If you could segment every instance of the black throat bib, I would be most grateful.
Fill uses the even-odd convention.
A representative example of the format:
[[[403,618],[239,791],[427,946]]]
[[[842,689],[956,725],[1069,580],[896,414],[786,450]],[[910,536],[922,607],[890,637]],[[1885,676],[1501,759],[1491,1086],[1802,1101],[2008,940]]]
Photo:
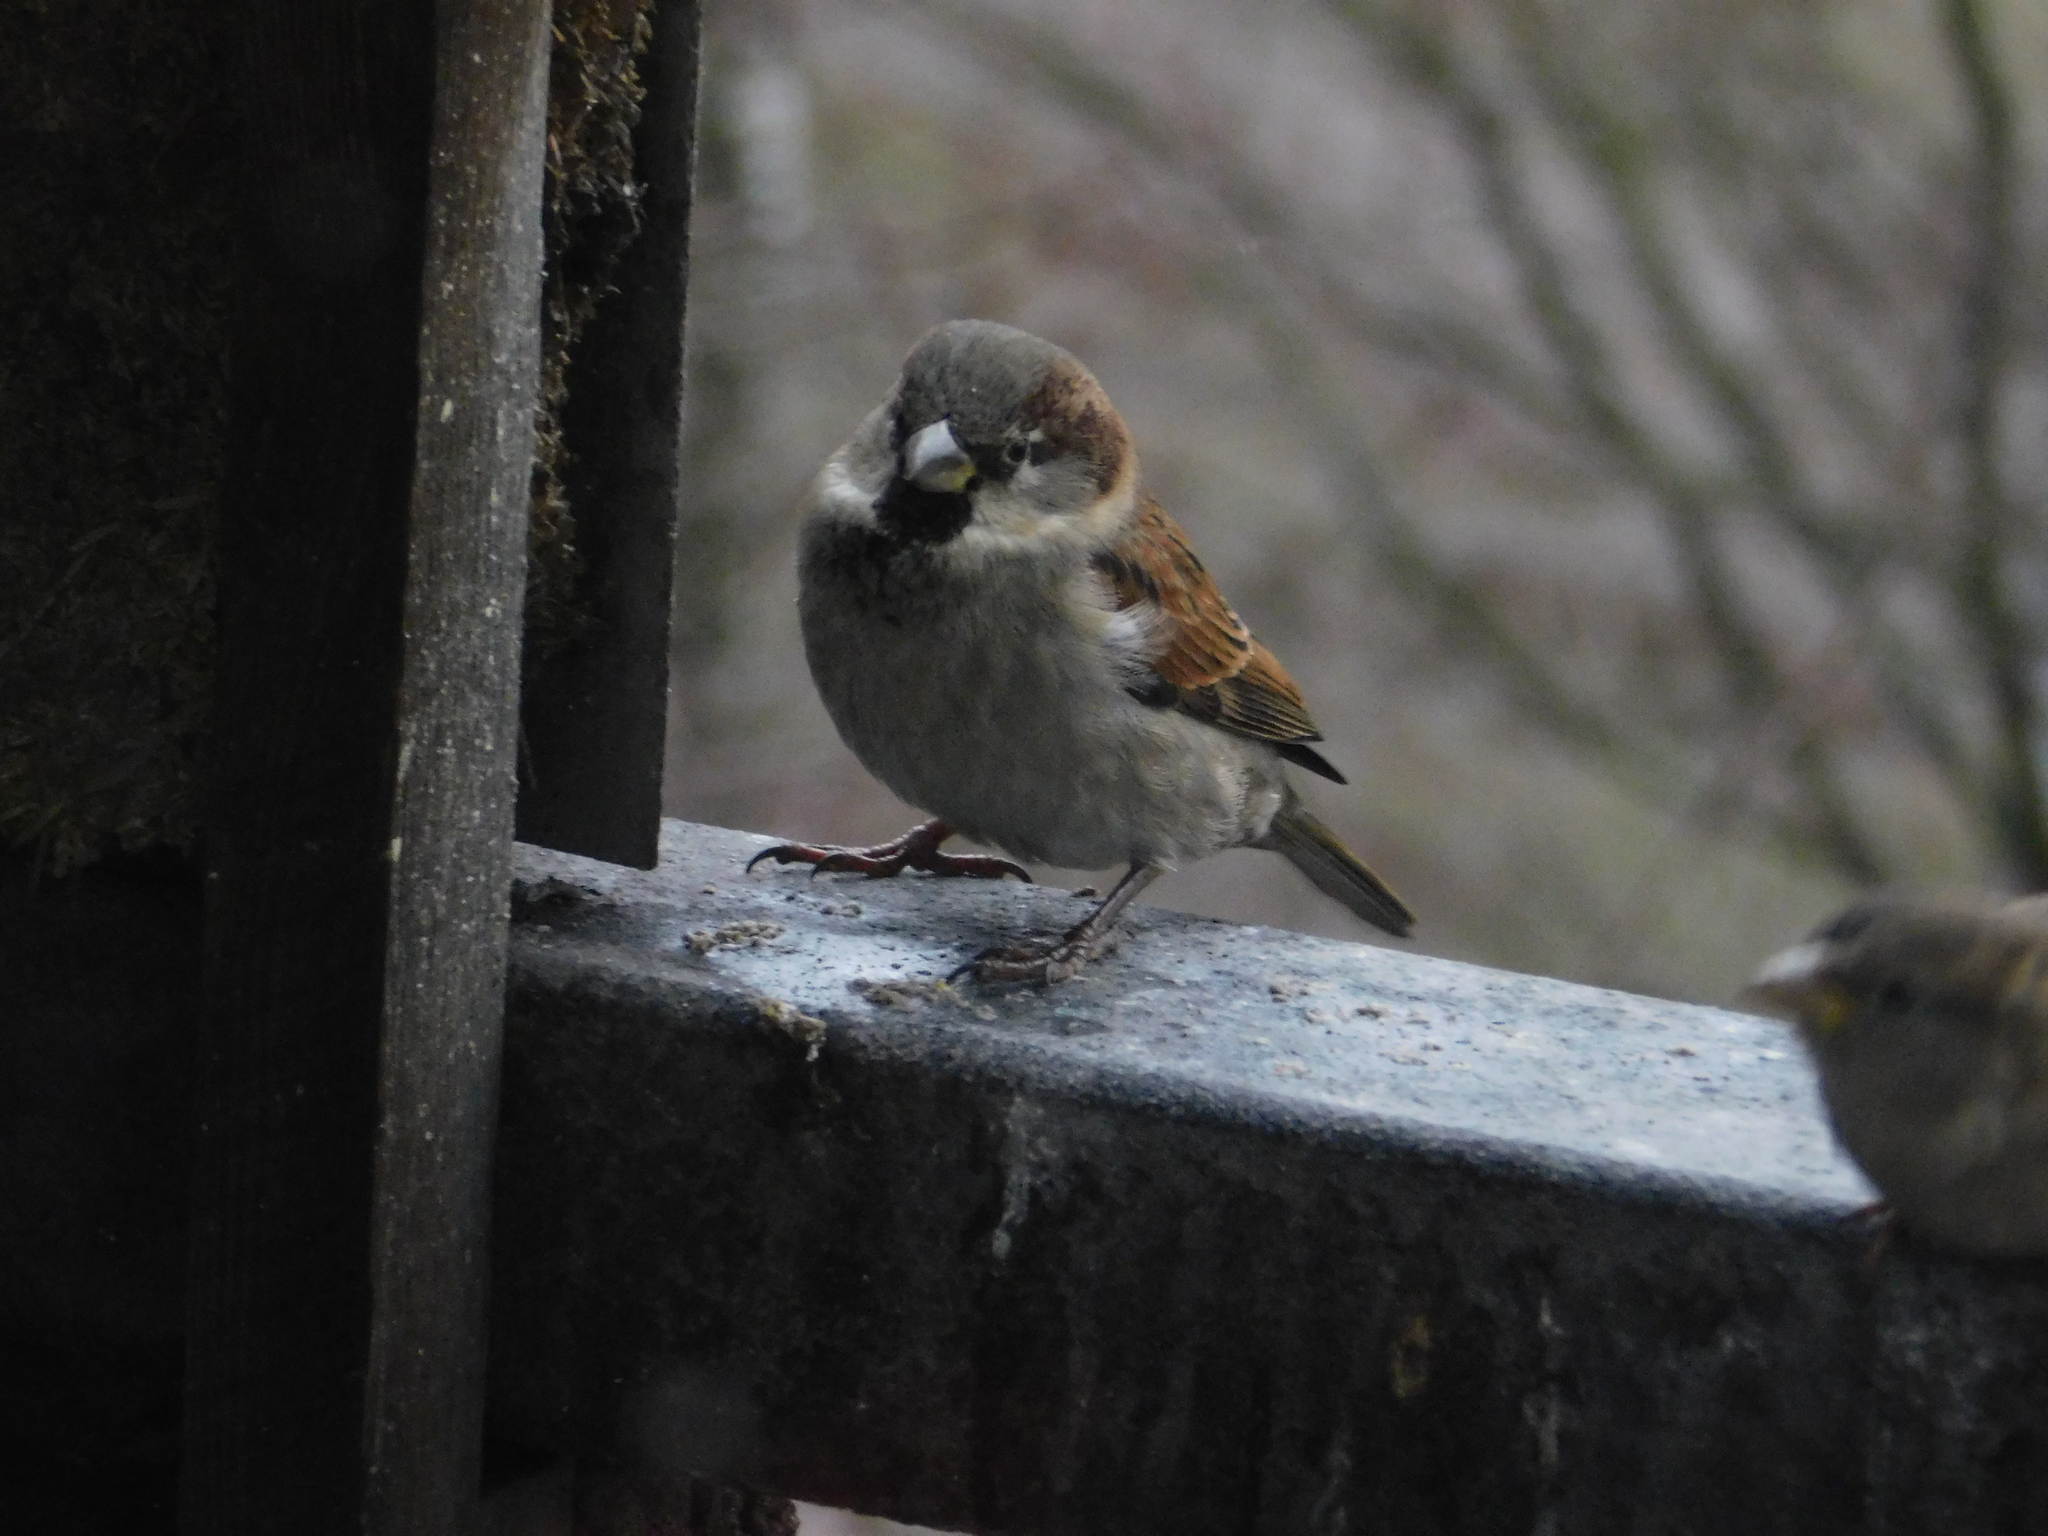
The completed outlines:
[[[972,515],[969,497],[965,492],[935,492],[922,489],[900,479],[893,479],[874,504],[879,526],[894,539],[912,543],[940,544],[950,541],[966,527]]]

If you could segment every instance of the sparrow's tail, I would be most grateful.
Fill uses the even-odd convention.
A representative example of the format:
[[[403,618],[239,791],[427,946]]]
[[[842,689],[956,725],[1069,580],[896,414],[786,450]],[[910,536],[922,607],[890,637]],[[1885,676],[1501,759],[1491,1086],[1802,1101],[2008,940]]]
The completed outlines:
[[[1351,853],[1327,827],[1291,797],[1256,846],[1279,852],[1295,865],[1317,888],[1371,924],[1396,937],[1407,937],[1415,921],[1414,914],[1383,880]]]

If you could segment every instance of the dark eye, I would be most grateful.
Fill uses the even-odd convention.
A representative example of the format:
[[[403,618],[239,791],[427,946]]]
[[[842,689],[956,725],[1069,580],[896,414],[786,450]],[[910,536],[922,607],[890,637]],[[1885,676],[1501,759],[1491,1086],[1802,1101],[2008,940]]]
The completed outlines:
[[[1030,454],[1030,447],[1026,441],[1019,439],[1010,442],[1004,449],[1004,458],[1013,465],[1023,464]]]

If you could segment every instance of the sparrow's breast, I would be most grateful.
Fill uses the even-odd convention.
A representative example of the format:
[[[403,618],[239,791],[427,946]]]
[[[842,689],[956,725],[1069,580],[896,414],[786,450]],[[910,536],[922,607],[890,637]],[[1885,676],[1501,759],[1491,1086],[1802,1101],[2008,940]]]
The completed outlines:
[[[1080,555],[1026,546],[1011,550],[897,542],[865,527],[820,520],[805,533],[800,609],[809,665],[821,696],[843,739],[870,771],[908,802],[944,819],[960,833],[1029,860],[1092,870],[1132,859],[1172,866],[1263,836],[1284,792],[1275,752],[1174,712],[1141,704],[1127,691],[1137,630],[1113,611]]]
[[[1883,1034],[1849,1051],[1840,1040],[1818,1055],[1831,1118],[1844,1145],[1909,1227],[1936,1240],[1986,1252],[2048,1252],[2048,1137],[2016,1111],[2010,1078],[1985,1051],[1958,1050],[1957,1031],[1936,1016],[1873,1021]]]

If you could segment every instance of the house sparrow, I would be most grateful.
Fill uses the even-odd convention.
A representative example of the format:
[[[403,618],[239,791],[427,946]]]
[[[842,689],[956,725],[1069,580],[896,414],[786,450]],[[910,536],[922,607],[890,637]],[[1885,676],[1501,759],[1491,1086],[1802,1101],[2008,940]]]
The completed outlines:
[[[1016,329],[980,320],[940,324],[911,351],[895,389],[823,468],[808,493],[800,559],[800,616],[811,673],[838,732],[866,767],[902,798],[936,817],[891,843],[863,850],[783,844],[756,857],[887,877],[909,867],[941,875],[1030,877],[1007,859],[942,854],[939,845],[956,832],[1030,861],[1090,869],[1127,860],[1129,871],[1085,920],[1051,943],[990,948],[958,971],[984,981],[1049,983],[1071,977],[1106,946],[1120,911],[1161,873],[1231,847],[1279,851],[1323,891],[1386,932],[1405,936],[1414,918],[1402,901],[1299,802],[1283,764],[1345,781],[1309,744],[1321,739],[1294,682],[1228,606],[1178,526],[1144,490],[1128,430],[1095,378],[1068,352]]]
[[[2048,900],[2036,897],[1993,910],[1886,898],[1858,903],[1764,965],[1752,986],[1754,996],[1794,1020],[1813,1058],[1836,1135],[1906,1228],[1957,1248],[1985,1254],[2048,1253]]]

